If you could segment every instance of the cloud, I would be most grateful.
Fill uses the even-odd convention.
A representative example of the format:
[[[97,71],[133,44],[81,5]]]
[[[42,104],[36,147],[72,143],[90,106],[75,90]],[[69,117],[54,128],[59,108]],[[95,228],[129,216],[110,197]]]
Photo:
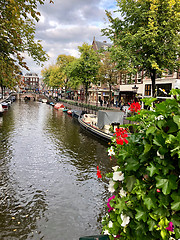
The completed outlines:
[[[50,4],[48,1],[43,5],[38,6],[38,10],[39,10],[41,14],[40,21],[36,25],[36,39],[42,40],[43,49],[47,52],[50,57],[49,61],[45,63],[45,67],[55,63],[58,55],[63,54],[71,55],[77,57],[79,56],[78,47],[82,45],[85,42],[91,44],[94,36],[101,41],[108,39],[102,36],[101,30],[105,25],[105,10],[111,10],[115,9],[115,0],[54,0],[54,4]],[[29,67],[31,72],[35,72],[40,74],[42,68],[34,63],[30,57],[26,57],[27,63]]]

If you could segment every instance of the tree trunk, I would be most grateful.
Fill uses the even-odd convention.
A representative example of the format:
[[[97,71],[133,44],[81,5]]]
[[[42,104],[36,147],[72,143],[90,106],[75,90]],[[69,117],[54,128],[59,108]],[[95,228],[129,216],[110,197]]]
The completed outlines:
[[[109,96],[109,105],[111,106],[112,95],[112,91],[111,84],[109,84],[109,91],[110,89]]]
[[[86,84],[85,87],[85,101],[87,105],[88,90],[88,84]]]
[[[156,76],[156,70],[154,69],[152,69],[150,75],[151,75],[152,89],[152,97],[156,97],[156,82],[155,84]]]

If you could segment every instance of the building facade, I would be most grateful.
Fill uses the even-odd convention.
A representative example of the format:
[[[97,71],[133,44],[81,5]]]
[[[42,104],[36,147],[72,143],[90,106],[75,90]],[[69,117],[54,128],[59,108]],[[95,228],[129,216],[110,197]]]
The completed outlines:
[[[124,74],[120,73],[116,83],[111,87],[112,93],[112,97],[114,104],[117,102],[122,102],[126,105],[131,101],[140,99],[146,97],[152,97],[152,88],[151,79],[146,76],[144,71],[139,71],[134,75]],[[162,75],[162,77],[156,79],[156,87],[157,91],[156,93],[156,97],[161,100],[172,97],[168,95],[172,88],[176,88],[180,89],[180,70],[177,72],[172,72],[168,71]],[[89,89],[89,93],[90,101],[98,101],[101,97],[105,101],[107,101],[109,97],[109,92],[110,90],[108,84],[103,84],[99,83],[98,85],[94,85]],[[92,46],[96,52],[101,49],[105,50],[112,45],[105,42],[96,41],[94,36]]]
[[[39,79],[38,74],[34,73],[26,73],[24,77],[24,84],[25,90],[27,90],[38,91],[39,89]]]

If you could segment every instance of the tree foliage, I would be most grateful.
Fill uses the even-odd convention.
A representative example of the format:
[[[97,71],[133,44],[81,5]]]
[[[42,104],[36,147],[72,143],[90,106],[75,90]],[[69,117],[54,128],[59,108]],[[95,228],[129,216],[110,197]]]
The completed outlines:
[[[37,10],[37,4],[43,4],[45,0],[2,0],[0,3],[0,62],[1,70],[0,79],[1,85],[11,85],[11,78],[15,76],[21,72],[22,68],[28,69],[28,67],[22,54],[26,52],[30,56],[39,64],[42,62],[47,60],[47,56],[41,45],[40,41],[35,41],[35,21],[38,21],[40,14]]]
[[[75,60],[75,57],[68,55],[66,55],[62,54],[57,57],[57,60],[55,65],[52,65],[47,68],[42,69],[41,73],[43,77],[43,81],[48,87],[57,88],[64,87],[66,88],[68,83],[67,70],[68,67],[71,62]]]
[[[153,93],[155,90],[155,80],[157,73],[162,73],[165,69],[172,70],[179,69],[180,63],[178,59],[180,52],[180,4],[179,0],[139,0],[135,1],[133,0],[117,0],[117,8],[116,15],[120,15],[120,17],[113,17],[110,12],[106,12],[110,24],[109,28],[103,29],[103,33],[109,37],[113,41],[112,54],[113,59],[117,62],[117,66],[119,70],[123,70],[130,73],[135,73],[137,70],[142,69],[151,76],[152,81]]]
[[[111,89],[112,85],[116,84],[117,82],[118,75],[118,71],[117,71],[115,62],[112,59],[109,51],[105,51],[100,55],[101,57],[100,67],[99,72],[99,76],[98,74],[99,80],[103,83],[107,83],[105,84],[109,85],[110,91],[109,98],[111,101],[112,96],[111,95]]]
[[[83,85],[85,89],[86,97],[86,103],[87,101],[87,92],[89,87],[91,83],[93,83],[97,82],[97,79],[96,79],[100,65],[100,61],[99,57],[96,53],[92,48],[92,46],[85,43],[83,45],[78,47],[80,54],[81,54],[79,58],[70,64],[68,71],[68,77],[72,80],[70,81],[75,82],[71,84],[74,85]]]
[[[68,87],[69,85],[70,87],[69,80],[69,79],[67,75],[68,74],[68,70],[69,64],[75,60],[76,58],[74,56],[62,54],[63,55],[59,55],[57,59],[56,65],[60,67],[59,68],[62,74],[62,79],[64,83],[63,86],[65,86],[65,92]]]

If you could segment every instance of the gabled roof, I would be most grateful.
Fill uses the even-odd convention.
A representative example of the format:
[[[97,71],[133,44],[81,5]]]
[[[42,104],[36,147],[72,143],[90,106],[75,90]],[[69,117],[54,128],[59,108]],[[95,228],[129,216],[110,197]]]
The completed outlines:
[[[96,37],[94,37],[92,45],[93,45],[93,49],[96,51],[102,49],[106,49],[112,46],[112,44],[105,42],[107,41],[100,42],[102,41],[96,41],[95,38]]]

